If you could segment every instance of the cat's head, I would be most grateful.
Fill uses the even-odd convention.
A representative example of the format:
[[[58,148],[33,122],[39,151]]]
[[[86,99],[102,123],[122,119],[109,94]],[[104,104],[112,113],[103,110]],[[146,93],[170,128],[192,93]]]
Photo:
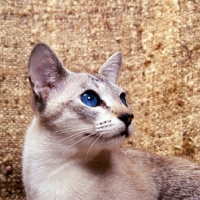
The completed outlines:
[[[45,128],[54,139],[62,145],[70,146],[76,146],[82,149],[99,148],[111,148],[121,143],[125,137],[130,136],[133,128],[132,122],[133,116],[126,101],[126,92],[117,85],[118,74],[122,63],[122,57],[120,52],[117,52],[108,59],[100,69],[97,74],[77,73],[72,72],[63,67],[63,66],[54,52],[46,45],[42,43],[38,43],[32,50],[28,66],[29,74],[29,78],[33,93],[32,98],[32,107],[41,127]]]

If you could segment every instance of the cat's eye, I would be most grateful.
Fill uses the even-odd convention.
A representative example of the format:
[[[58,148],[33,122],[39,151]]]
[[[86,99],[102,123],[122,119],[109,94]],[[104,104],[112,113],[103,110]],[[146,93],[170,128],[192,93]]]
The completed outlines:
[[[100,99],[98,95],[93,91],[91,90],[89,90],[85,92],[81,95],[81,101],[86,105],[91,107],[95,107],[99,105],[100,103]]]
[[[127,107],[128,107],[127,103],[126,102],[125,95],[126,97],[125,93],[121,93],[120,96],[120,98],[123,104]]]

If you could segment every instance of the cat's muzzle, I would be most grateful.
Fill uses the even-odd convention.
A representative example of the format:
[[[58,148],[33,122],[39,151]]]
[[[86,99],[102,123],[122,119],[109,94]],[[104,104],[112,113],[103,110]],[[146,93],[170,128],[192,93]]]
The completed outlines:
[[[129,135],[128,128],[131,123],[133,121],[131,120],[135,117],[133,116],[135,115],[127,113],[123,113],[118,117],[123,123],[124,121],[125,127],[126,125],[126,130],[119,135],[123,136],[127,137],[125,138],[129,137],[130,133]]]
[[[127,129],[128,127],[131,123],[133,118],[134,118],[134,115],[132,114],[127,113],[123,113],[118,117],[123,123],[124,121],[124,123],[126,127]]]

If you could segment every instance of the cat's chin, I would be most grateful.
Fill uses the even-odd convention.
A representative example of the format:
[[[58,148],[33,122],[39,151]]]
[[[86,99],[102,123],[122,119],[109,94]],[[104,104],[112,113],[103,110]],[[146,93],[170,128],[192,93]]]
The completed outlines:
[[[112,135],[114,136],[109,136],[101,135],[101,138],[100,135],[90,134],[85,134],[85,136],[93,138],[95,142],[94,143],[94,144],[92,148],[95,148],[103,150],[104,149],[111,150],[116,148],[120,146],[126,138],[130,136],[132,134],[126,130],[125,131],[118,134]],[[90,149],[91,147],[91,146],[89,147]]]
[[[126,137],[124,138],[128,138],[130,136],[130,132],[129,134],[128,130],[123,131],[125,132],[120,133],[120,135]]]
[[[111,139],[111,140],[115,138],[120,138],[124,139],[129,137],[130,135],[130,133],[126,130],[118,134],[112,136],[106,137],[102,137],[106,139]]]
[[[111,136],[99,135],[86,133],[85,136],[95,138],[100,140],[105,139],[110,140],[108,139],[112,140],[114,138],[128,138],[130,135],[129,131],[127,130],[124,131],[118,134]]]

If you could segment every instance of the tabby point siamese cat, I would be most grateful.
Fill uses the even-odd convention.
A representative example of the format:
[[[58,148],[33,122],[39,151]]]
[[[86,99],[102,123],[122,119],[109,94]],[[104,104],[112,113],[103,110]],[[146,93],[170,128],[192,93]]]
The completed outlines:
[[[32,106],[35,116],[26,134],[23,153],[23,180],[26,192],[27,200],[154,200],[159,199],[170,200],[179,199],[195,200],[200,199],[200,166],[185,159],[176,157],[160,156],[147,152],[126,147],[119,147],[125,139],[130,136],[133,130],[133,115],[126,101],[126,93],[122,88],[117,85],[118,74],[122,64],[122,56],[120,52],[117,52],[108,59],[99,70],[97,74],[77,73],[72,72],[64,68],[62,64],[54,52],[46,44],[40,43],[33,48],[31,53],[28,65],[29,78],[32,91]]]

